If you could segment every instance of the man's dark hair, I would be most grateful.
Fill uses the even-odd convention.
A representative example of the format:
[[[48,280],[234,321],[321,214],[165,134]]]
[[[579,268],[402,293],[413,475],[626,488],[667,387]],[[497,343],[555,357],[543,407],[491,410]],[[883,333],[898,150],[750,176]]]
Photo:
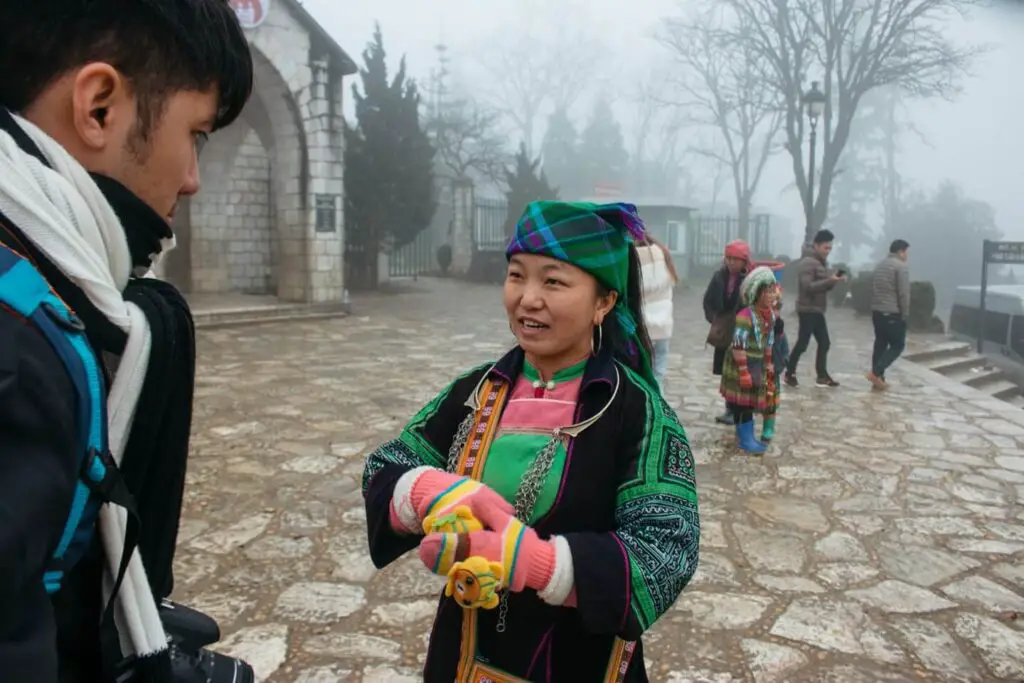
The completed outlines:
[[[813,239],[813,244],[818,245],[833,242],[835,238],[834,234],[829,229],[820,229],[815,235]]]
[[[206,91],[216,86],[220,99],[214,129],[226,126],[238,117],[253,88],[253,65],[248,43],[228,0],[0,0],[0,104],[14,111],[24,110],[47,88],[70,71],[93,62],[106,62],[124,74],[138,101],[141,137],[145,140],[162,115],[168,97],[180,91]]]
[[[906,240],[900,239],[895,239],[891,244],[889,250],[889,254],[897,254],[908,249],[910,245]]]

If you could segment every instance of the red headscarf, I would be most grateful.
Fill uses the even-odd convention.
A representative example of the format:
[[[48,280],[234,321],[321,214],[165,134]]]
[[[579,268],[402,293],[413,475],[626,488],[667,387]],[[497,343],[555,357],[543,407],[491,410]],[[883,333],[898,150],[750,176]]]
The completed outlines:
[[[734,240],[726,245],[725,250],[725,258],[737,258],[746,262],[750,262],[750,248],[748,243],[743,240]]]

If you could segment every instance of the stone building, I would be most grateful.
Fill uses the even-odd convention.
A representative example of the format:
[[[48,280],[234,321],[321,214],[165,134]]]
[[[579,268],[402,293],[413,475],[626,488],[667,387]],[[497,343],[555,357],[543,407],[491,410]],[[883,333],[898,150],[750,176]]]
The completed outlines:
[[[177,249],[169,255],[161,274],[191,294],[272,295],[283,301],[317,303],[341,301],[344,288],[343,161],[343,77],[357,72],[357,65],[296,0],[231,0],[249,37],[255,65],[255,92],[237,122],[213,135],[200,154],[201,193],[183,202],[176,214]]]

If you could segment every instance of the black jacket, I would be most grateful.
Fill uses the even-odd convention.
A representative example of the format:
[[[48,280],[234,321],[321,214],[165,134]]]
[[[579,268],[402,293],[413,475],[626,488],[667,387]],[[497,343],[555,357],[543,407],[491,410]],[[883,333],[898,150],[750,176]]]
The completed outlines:
[[[708,285],[703,300],[703,307],[706,320],[710,324],[716,316],[727,312],[738,313],[741,307],[740,300],[740,287],[738,283],[732,292],[727,294],[727,287],[730,276],[728,268],[724,265],[715,272]],[[745,274],[740,273],[740,283]]]

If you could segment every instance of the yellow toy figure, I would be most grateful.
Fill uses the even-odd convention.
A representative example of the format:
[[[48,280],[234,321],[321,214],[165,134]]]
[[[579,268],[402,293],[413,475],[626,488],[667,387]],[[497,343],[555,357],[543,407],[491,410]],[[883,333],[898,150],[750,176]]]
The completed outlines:
[[[473,515],[468,506],[457,506],[452,511],[445,514],[427,516],[423,522],[423,528],[424,534],[439,533],[445,533],[468,534],[475,531],[483,530],[483,526]]]
[[[502,586],[504,571],[501,563],[491,562],[481,556],[474,556],[454,564],[448,573],[448,580],[445,591],[446,597],[453,597],[460,606],[467,609],[485,608],[492,609],[500,603],[497,592]]]

